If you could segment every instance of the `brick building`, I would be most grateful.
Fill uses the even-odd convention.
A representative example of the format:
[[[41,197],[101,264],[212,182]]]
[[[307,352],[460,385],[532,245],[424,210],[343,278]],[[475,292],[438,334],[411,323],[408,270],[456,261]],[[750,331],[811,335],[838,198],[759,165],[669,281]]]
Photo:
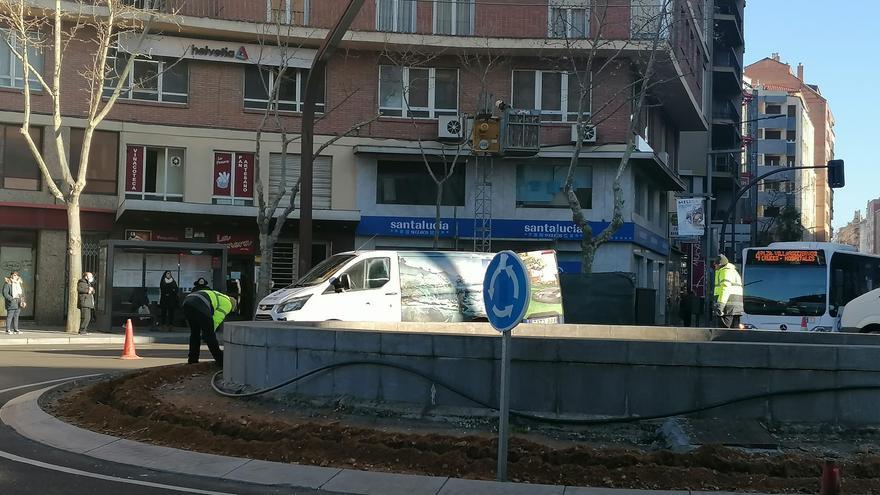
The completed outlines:
[[[835,234],[835,242],[852,246],[856,248],[860,248],[860,232],[864,223],[864,219],[861,214],[861,211],[858,210],[854,212],[853,220],[843,227],[839,228]]]
[[[434,161],[448,148],[445,123],[478,112],[481,93],[509,102],[515,108],[541,114],[541,146],[537,156],[476,159],[465,147],[459,167],[446,185],[441,216],[442,248],[473,250],[476,216],[490,216],[492,249],[557,249],[563,270],[579,269],[578,234],[560,189],[574,145],[572,126],[578,110],[569,103],[573,78],[572,51],[588,47],[590,34],[601,28],[603,41],[623,49],[614,69],[597,76],[589,102],[597,128],[582,152],[574,186],[596,228],[611,219],[613,177],[623,152],[632,101],[622,97],[635,79],[645,46],[641,20],[659,12],[660,0],[608,0],[607,16],[588,1],[367,0],[325,73],[319,108],[327,113],[316,125],[317,144],[381,113],[381,117],[327,148],[315,164],[313,263],[334,252],[360,248],[427,248],[432,242],[435,193],[418,146]],[[95,266],[99,240],[137,237],[176,242],[219,242],[231,244],[228,271],[241,281],[244,295],[253,294],[254,272],[259,263],[254,201],[255,133],[268,102],[266,86],[281,85],[280,117],[291,132],[299,132],[304,81],[317,48],[347,4],[344,0],[193,0],[158,2],[158,9],[180,9],[174,23],[158,23],[144,43],[151,56],[135,63],[135,73],[159,74],[154,85],[134,86],[114,107],[95,139],[83,204],[83,229],[86,234],[85,267]],[[660,83],[651,89],[652,104],[641,114],[638,144],[624,179],[624,226],[610,243],[599,249],[593,271],[633,272],[639,286],[657,289],[657,321],[664,321],[667,274],[670,270],[667,219],[669,193],[685,188],[679,174],[680,132],[707,130],[703,106],[707,39],[702,0],[675,0],[661,44],[670,47],[658,61]],[[4,153],[0,160],[0,256],[4,265],[22,267],[36,298],[30,314],[46,324],[63,320],[65,220],[63,205],[55,204],[17,133],[22,116],[21,82],[12,63],[5,84],[0,70],[0,113]],[[65,66],[64,134],[72,164],[77,162],[83,127],[82,78],[77,74],[91,48],[83,40],[71,47]],[[273,262],[273,280],[281,285],[296,279],[297,210],[288,220]],[[280,137],[276,135],[260,149],[260,178],[265,187],[298,177],[295,166],[280,170]],[[44,94],[34,93],[35,128],[49,154],[49,106]],[[277,81],[271,66],[283,58],[292,69],[285,80]],[[123,39],[115,53],[124,62],[127,44]],[[477,208],[477,197],[488,192],[491,201]],[[489,70],[470,60],[493,59]],[[48,74],[52,58],[45,52],[42,63]],[[296,163],[299,143],[290,148]]]

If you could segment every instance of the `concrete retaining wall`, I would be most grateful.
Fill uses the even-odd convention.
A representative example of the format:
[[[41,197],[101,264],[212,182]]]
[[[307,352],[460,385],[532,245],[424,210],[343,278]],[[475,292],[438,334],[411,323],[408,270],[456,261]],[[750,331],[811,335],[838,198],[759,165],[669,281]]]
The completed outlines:
[[[880,384],[880,338],[869,335],[815,334],[623,327],[523,325],[514,332],[511,407],[519,410],[566,415],[649,416],[687,410],[746,395],[809,388]],[[497,402],[500,338],[484,325],[438,325],[418,326],[425,332],[415,333],[405,324],[374,324],[330,323],[293,326],[289,324],[250,322],[226,324],[224,380],[253,389],[266,387],[327,364],[366,359],[401,364],[418,369],[487,402]],[[429,381],[395,369],[371,366],[355,366],[336,369],[278,392],[324,397],[347,396],[368,400],[409,403],[424,406],[475,406],[465,399]],[[880,424],[880,390],[874,391],[836,392],[768,398],[712,410],[704,416],[853,424]],[[385,327],[379,330],[353,327]]]

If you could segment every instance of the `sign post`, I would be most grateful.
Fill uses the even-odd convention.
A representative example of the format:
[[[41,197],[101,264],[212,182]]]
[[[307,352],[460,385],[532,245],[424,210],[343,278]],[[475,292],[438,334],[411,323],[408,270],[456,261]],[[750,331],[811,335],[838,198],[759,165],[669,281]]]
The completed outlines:
[[[502,334],[501,378],[499,405],[499,428],[497,477],[499,481],[507,481],[507,461],[510,385],[510,362],[511,330],[519,324],[525,316],[531,297],[530,279],[526,267],[518,255],[511,251],[504,251],[495,255],[487,267],[483,285],[483,299],[490,324]]]

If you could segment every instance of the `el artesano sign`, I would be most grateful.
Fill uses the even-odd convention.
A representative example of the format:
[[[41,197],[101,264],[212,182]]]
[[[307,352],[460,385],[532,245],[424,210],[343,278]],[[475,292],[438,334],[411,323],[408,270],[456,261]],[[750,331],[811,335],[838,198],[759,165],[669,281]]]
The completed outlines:
[[[284,66],[298,68],[310,68],[317,50],[291,47],[283,51],[276,46],[253,44],[241,44],[232,42],[156,35],[147,35],[139,45],[140,37],[132,33],[119,35],[119,48],[126,52],[174,58],[180,58],[235,63],[247,63],[272,66]]]

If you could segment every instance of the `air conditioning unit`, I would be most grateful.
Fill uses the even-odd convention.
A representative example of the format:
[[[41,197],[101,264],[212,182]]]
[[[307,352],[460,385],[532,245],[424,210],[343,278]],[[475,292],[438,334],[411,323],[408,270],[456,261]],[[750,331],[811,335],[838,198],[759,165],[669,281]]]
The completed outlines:
[[[465,123],[461,117],[457,115],[452,115],[448,116],[438,116],[438,139],[443,140],[461,140],[465,135]]]
[[[597,136],[597,130],[595,125],[584,124],[584,130],[583,143],[595,143]],[[577,142],[578,136],[578,124],[574,124],[571,128],[571,142],[573,143]]]

